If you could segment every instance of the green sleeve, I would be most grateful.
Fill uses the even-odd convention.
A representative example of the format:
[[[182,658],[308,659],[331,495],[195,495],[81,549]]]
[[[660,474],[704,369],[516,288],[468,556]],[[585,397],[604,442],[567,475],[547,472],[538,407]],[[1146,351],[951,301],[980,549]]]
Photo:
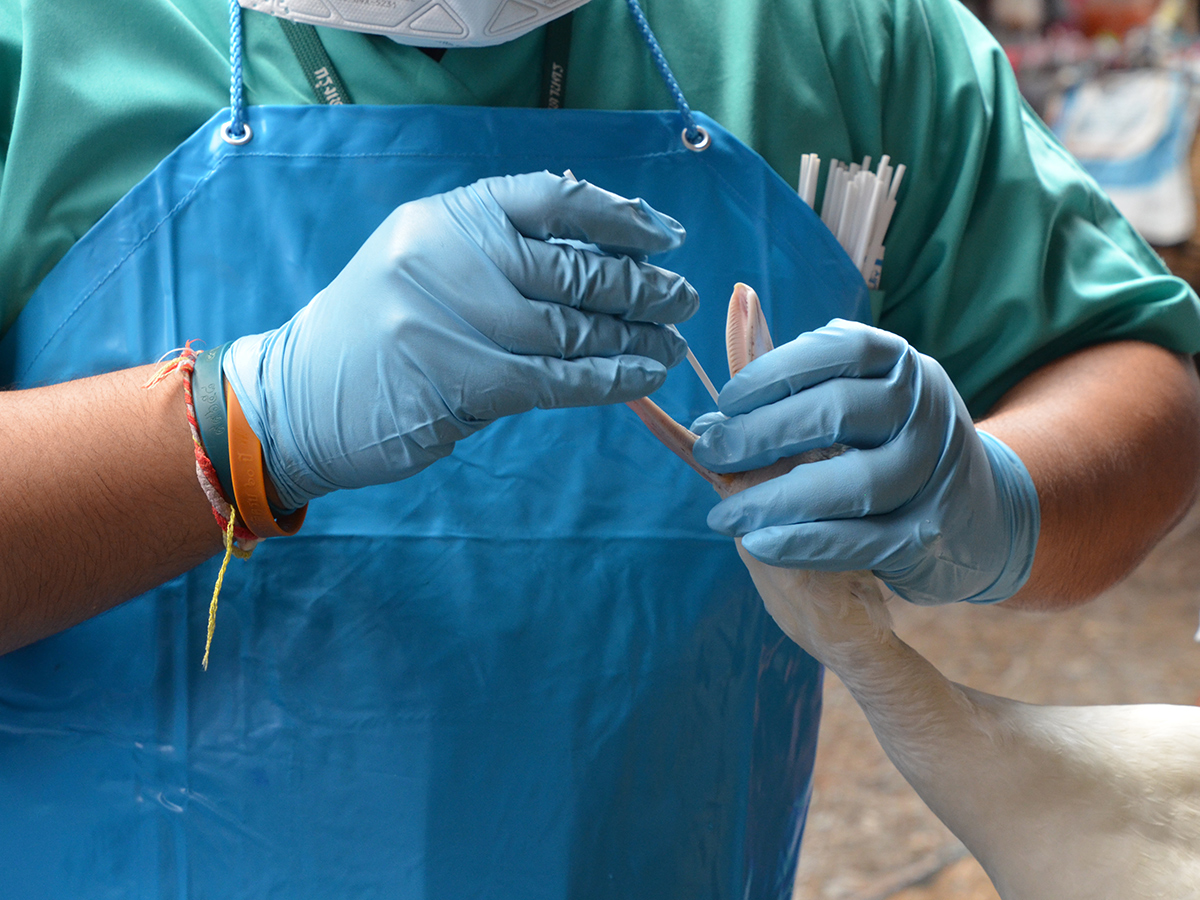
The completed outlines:
[[[881,47],[881,147],[909,167],[887,243],[880,325],[904,336],[944,365],[976,416],[985,412],[1005,391],[1037,367],[1074,350],[1114,339],[1140,339],[1186,353],[1200,352],[1200,308],[1190,287],[1166,271],[1164,265],[1023,102],[1006,58],[984,27],[953,0],[894,0],[872,33],[891,36],[891,47]]]
[[[176,6],[165,2],[122,6],[118,12],[106,4],[21,3],[3,0],[0,4],[0,77],[4,90],[5,168],[0,177],[0,279],[0,330],[10,324],[38,283],[68,249],[130,187],[168,152],[221,106],[227,64],[221,36],[220,9],[212,8],[209,23],[190,20]]]
[[[121,4],[0,1],[0,248],[0,335],[10,325],[44,277],[74,243],[162,159],[229,102],[229,6],[222,0],[137,0]],[[371,104],[437,103],[506,105],[536,103],[541,43],[536,33],[501,47],[451,51],[440,65],[417,50],[383,38],[321,28],[326,46],[357,102]],[[314,97],[277,21],[264,13],[243,13],[246,100],[250,105],[314,103]]]

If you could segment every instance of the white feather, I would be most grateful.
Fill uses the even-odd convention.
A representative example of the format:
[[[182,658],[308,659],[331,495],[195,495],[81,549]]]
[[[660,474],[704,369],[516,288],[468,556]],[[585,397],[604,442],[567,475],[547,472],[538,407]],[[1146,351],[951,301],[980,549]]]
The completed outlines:
[[[1165,705],[1058,707],[1030,705],[990,695],[952,682],[894,634],[879,587],[867,573],[822,573],[775,568],[752,557],[738,549],[771,615],[787,635],[839,676],[863,711],[887,755],[928,806],[977,858],[1004,900],[1095,900],[1099,898],[1179,898],[1200,896],[1200,708]]]

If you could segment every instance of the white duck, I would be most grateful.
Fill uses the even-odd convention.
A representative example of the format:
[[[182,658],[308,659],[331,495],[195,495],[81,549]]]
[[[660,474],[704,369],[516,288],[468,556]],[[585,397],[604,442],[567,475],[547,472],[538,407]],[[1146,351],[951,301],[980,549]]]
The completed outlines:
[[[895,635],[879,584],[869,572],[828,573],[771,567],[745,553],[738,541],[738,550],[772,616],[787,635],[840,677],[863,710],[885,752],[925,802],[976,857],[1004,900],[1078,900],[1200,897],[1200,708],[1165,705],[1057,707],[1032,705],[986,694],[952,682]],[[723,497],[837,450],[806,454],[748,474],[718,475],[697,465],[690,452],[696,437],[646,399],[630,404],[658,437],[715,486]],[[740,283],[731,298],[727,335],[731,374],[772,347],[756,294]]]

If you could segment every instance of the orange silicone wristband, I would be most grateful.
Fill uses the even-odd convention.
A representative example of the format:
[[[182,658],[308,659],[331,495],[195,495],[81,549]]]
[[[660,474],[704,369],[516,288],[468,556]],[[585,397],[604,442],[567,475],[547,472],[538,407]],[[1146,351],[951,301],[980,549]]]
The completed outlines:
[[[234,391],[227,383],[226,396],[230,465],[236,509],[243,519],[243,525],[260,538],[290,536],[299,530],[306,516],[307,505],[277,519],[269,506],[266,490],[266,477],[261,444],[249,425]]]

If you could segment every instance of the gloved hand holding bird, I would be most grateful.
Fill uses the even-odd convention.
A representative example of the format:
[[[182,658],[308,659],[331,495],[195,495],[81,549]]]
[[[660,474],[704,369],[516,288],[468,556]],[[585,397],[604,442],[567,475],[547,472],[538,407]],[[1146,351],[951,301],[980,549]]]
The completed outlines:
[[[1027,575],[1036,541],[1036,492],[1015,454],[996,439],[976,431],[941,367],[892,334],[839,322],[774,350],[754,291],[739,283],[730,302],[727,338],[732,379],[720,395],[722,414],[703,417],[700,436],[673,421],[647,398],[630,404],[662,441],[711,482],[722,497],[709,522],[732,536],[768,610],[783,631],[842,680],[863,710],[885,752],[925,802],[977,858],[1004,900],[1079,900],[1194,896],[1200,877],[1200,708],[1164,705],[1056,707],[1019,703],[953,683],[894,634],[878,578],[916,602],[1006,598]],[[873,571],[833,571],[839,559],[850,559]],[[900,458],[919,463],[905,471]]]

